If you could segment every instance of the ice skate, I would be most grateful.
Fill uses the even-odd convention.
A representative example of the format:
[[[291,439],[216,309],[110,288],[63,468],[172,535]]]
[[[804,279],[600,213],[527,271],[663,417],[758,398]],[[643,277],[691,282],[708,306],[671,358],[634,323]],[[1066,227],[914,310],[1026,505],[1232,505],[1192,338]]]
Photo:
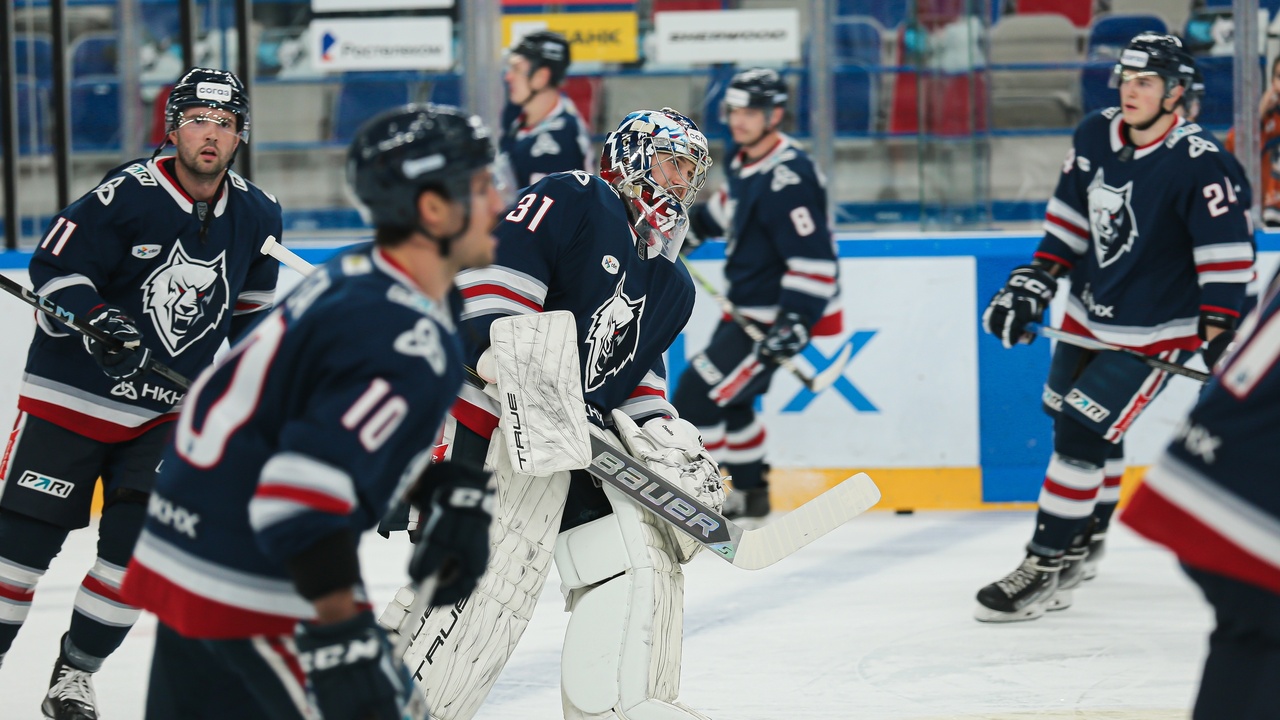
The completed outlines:
[[[48,692],[41,706],[43,717],[53,720],[97,720],[96,698],[92,682],[92,673],[79,670],[70,666],[61,655],[55,665]]]
[[[1097,576],[1099,563],[1105,555],[1105,532],[1098,532],[1092,534],[1089,541],[1087,554],[1083,562],[1083,580],[1092,580]]]
[[[769,514],[771,508],[768,487],[735,490],[727,495],[721,512],[726,518],[734,520],[743,519],[750,519],[761,521]]]
[[[982,588],[977,595],[978,605],[974,617],[981,622],[1012,622],[1036,619],[1045,613],[1047,602],[1057,589],[1063,558],[1048,558],[1029,554],[1020,566],[1004,578]]]

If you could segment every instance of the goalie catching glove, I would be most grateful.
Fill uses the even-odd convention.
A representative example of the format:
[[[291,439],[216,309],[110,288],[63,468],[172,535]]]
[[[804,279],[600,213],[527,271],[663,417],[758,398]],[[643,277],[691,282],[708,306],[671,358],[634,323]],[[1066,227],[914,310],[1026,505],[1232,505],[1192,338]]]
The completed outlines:
[[[109,377],[119,381],[131,379],[143,372],[150,357],[150,349],[141,346],[142,334],[137,328],[134,320],[119,308],[108,305],[101,305],[90,312],[93,316],[89,321],[90,325],[120,341],[123,347],[113,349],[109,348],[103,343],[87,335],[83,339],[85,348]]]
[[[618,434],[628,452],[641,461],[651,470],[696,496],[697,500],[719,512],[724,502],[725,493],[718,465],[704,447],[697,429],[689,422],[681,419],[660,417],[648,420],[643,426],[639,426],[621,410],[612,410],[612,417]]]
[[[414,539],[416,546],[409,567],[410,578],[416,583],[438,572],[438,584],[430,605],[436,607],[452,605],[471,594],[487,567],[490,551],[489,528],[493,511],[494,493],[488,486],[489,473],[465,463],[447,461],[430,464],[407,495],[410,503],[421,511],[422,517]]]
[[[1011,348],[1020,342],[1031,343],[1035,336],[1026,330],[1028,324],[1042,321],[1043,314],[1057,290],[1057,280],[1047,267],[1034,263],[1017,267],[1011,273],[1004,287],[995,294],[983,314],[982,323],[985,330],[1000,339],[1004,348]]]

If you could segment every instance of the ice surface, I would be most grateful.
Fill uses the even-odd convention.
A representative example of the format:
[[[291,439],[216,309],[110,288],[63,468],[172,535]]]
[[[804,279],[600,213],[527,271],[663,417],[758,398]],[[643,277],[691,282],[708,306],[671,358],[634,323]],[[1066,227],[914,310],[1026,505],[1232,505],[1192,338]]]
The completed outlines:
[[[748,573],[705,554],[688,566],[682,701],[718,720],[937,720],[950,717],[996,720],[1068,718],[1161,720],[1188,717],[1212,620],[1209,608],[1169,554],[1114,525],[1100,576],[1076,591],[1074,607],[1029,623],[985,625],[971,619],[976,589],[1014,569],[1033,525],[1027,512],[933,513],[904,516],[871,512],[771,568]],[[0,719],[35,720],[79,581],[93,561],[93,529],[75,532],[37,590],[32,613],[0,671]],[[549,580],[530,628],[476,720],[559,719],[559,648],[567,619],[555,576]],[[155,620],[146,615],[95,679],[100,707],[105,720],[136,720],[142,717]],[[407,544],[370,535],[361,546],[365,577],[380,608],[404,579]]]

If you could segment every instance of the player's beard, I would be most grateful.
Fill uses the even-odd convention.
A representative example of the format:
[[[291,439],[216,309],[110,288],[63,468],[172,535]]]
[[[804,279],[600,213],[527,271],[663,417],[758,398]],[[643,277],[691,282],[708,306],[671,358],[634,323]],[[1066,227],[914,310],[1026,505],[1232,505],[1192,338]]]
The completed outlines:
[[[218,155],[218,160],[212,167],[201,162],[201,153],[207,145],[202,145],[193,149],[179,146],[176,155],[178,160],[190,174],[197,178],[210,181],[218,180],[229,165],[230,157],[224,158],[222,149],[216,146],[211,146]]]

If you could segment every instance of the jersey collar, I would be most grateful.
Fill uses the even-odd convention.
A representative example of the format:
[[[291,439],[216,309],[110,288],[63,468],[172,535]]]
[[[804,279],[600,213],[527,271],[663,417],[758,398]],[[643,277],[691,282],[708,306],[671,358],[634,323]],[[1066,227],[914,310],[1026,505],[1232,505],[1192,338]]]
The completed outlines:
[[[543,118],[537,125],[530,127],[524,126],[524,113],[519,114],[515,120],[516,128],[516,138],[522,138],[528,136],[544,126],[557,120],[567,112],[566,97],[562,94],[558,94],[556,103],[546,117]]]
[[[731,169],[736,170],[740,178],[744,178],[771,170],[776,163],[779,155],[794,144],[793,140],[784,133],[778,132],[778,142],[761,158],[751,163],[745,163],[742,151],[736,152],[731,163]]]
[[[435,320],[447,329],[453,331],[453,323],[448,311],[437,302],[422,292],[406,270],[380,248],[375,245],[370,253],[373,263],[380,271],[389,276],[397,283],[413,293],[414,302],[409,304]]]
[[[1175,121],[1166,132],[1156,140],[1146,145],[1134,148],[1133,159],[1140,159],[1154,152],[1159,148],[1174,130],[1186,123],[1185,117],[1175,114]],[[1112,120],[1109,134],[1112,152],[1118,153],[1126,144],[1123,133],[1123,115],[1118,112]]]
[[[172,172],[172,164],[177,160],[172,156],[149,159],[146,166],[149,172],[185,213],[189,214],[194,210],[195,202],[177,181]],[[214,206],[214,217],[221,217],[225,210],[229,197],[229,179],[222,183],[221,191],[217,201]],[[230,174],[232,172],[229,168],[226,172]]]

